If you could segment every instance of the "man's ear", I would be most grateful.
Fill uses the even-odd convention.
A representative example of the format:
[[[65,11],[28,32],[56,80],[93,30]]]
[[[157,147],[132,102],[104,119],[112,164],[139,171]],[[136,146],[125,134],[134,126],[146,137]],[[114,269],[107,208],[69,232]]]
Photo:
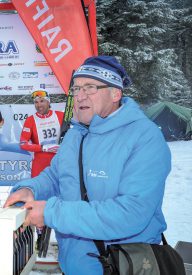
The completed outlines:
[[[120,89],[114,88],[113,87],[112,94],[113,102],[116,102],[120,100],[122,96],[122,91]]]

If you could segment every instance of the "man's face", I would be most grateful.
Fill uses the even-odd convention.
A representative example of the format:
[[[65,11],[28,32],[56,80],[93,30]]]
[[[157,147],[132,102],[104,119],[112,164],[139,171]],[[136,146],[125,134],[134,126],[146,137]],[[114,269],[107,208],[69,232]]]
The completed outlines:
[[[108,88],[103,88],[98,90],[96,94],[87,95],[83,89],[80,89],[80,90],[77,96],[74,96],[74,106],[75,112],[77,116],[78,121],[86,125],[89,125],[94,115],[96,114],[103,118],[107,116],[117,109],[118,108],[120,97],[117,104],[117,99],[116,98],[115,100],[111,88],[106,87]],[[94,84],[99,86],[101,85],[105,85],[104,83],[93,79],[80,77],[81,78],[76,78],[75,77],[73,86],[81,86],[90,84]],[[114,90],[119,90],[114,88]]]
[[[48,113],[50,106],[50,102],[44,98],[42,97],[39,97],[35,98],[34,104],[37,111],[39,113],[42,115],[44,115]]]

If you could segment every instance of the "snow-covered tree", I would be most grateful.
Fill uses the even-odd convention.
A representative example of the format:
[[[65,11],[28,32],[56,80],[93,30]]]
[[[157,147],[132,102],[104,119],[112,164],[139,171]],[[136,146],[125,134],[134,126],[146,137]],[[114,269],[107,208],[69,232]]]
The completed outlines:
[[[182,0],[174,1],[170,0],[166,1],[162,1],[107,0],[97,0],[97,19],[99,43],[99,50],[100,54],[104,54],[115,55],[126,68],[132,80],[133,84],[131,88],[125,92],[132,96],[142,103],[146,104],[160,100],[166,100],[192,107],[192,38],[191,34],[192,22],[192,1]]]

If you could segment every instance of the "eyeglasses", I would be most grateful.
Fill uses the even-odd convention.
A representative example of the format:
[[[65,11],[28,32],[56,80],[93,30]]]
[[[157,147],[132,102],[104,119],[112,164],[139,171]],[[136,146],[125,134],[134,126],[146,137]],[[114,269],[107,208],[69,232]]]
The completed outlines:
[[[34,91],[31,95],[31,96],[33,99],[37,97],[48,97],[48,93],[46,91],[38,90],[36,91]]]
[[[81,87],[82,88],[86,95],[91,95],[97,93],[98,89],[101,89],[109,87],[108,85],[102,85],[98,86],[94,84],[86,84],[82,86],[75,86],[71,87],[70,91],[73,96],[77,96],[80,91]]]

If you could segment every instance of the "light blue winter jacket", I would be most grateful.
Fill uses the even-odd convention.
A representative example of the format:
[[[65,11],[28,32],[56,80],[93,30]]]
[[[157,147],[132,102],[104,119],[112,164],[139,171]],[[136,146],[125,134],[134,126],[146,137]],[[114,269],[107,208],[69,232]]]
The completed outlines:
[[[38,177],[21,182],[15,186],[14,190],[23,186],[29,187],[33,190],[36,200],[47,200],[44,214],[45,224],[55,230],[59,246],[59,256],[60,266],[66,275],[102,275],[102,269],[98,259],[87,256],[88,252],[98,253],[92,239],[104,240],[108,242],[115,240],[123,242],[136,242],[159,243],[161,239],[161,234],[167,227],[161,210],[164,192],[165,180],[170,170],[170,151],[158,127],[146,117],[135,102],[129,98],[123,98],[121,108],[106,118],[95,115],[92,120],[89,129],[73,121],[72,128],[68,131],[58,152],[52,161],[51,166],[45,169]],[[81,201],[79,179],[79,170],[78,161],[80,140],[85,136],[83,148],[83,157],[84,179],[90,202]]]

